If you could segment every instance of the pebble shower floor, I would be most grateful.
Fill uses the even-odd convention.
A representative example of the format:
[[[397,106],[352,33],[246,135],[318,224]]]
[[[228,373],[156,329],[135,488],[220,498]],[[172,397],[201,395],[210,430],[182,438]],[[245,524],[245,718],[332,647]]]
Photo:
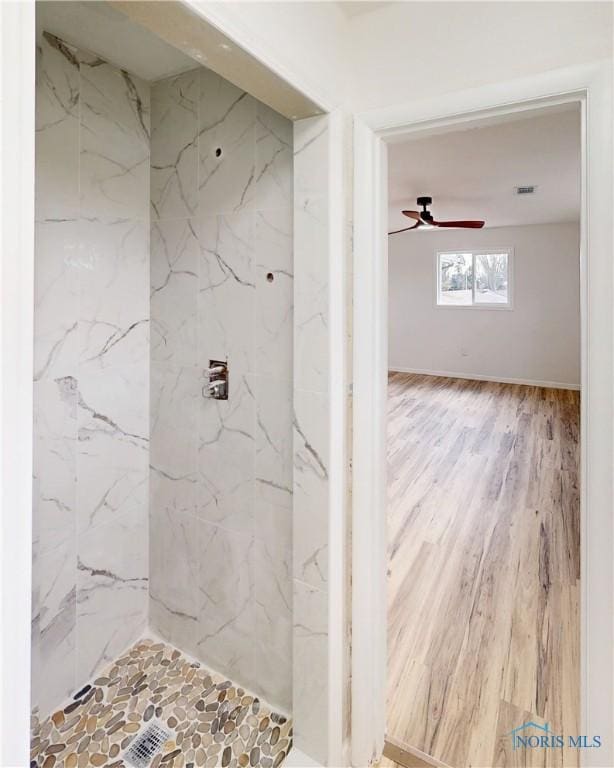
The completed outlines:
[[[149,763],[149,768],[245,767],[279,768],[292,745],[292,723],[287,718],[264,707],[259,700],[231,682],[188,659],[170,645],[143,639],[104,670],[102,674],[75,694],[72,702],[40,722],[37,713],[33,714],[30,768],[86,768],[92,766],[111,768],[130,768],[123,756],[136,735],[155,719],[172,732],[170,737]]]

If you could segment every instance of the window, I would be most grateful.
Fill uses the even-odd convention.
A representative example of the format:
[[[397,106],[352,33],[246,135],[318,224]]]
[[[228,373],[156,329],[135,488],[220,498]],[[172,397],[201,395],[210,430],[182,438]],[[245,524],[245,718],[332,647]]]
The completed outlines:
[[[497,249],[490,251],[474,251],[442,252],[437,254],[437,305],[447,307],[459,307],[501,309],[511,309],[511,249]]]

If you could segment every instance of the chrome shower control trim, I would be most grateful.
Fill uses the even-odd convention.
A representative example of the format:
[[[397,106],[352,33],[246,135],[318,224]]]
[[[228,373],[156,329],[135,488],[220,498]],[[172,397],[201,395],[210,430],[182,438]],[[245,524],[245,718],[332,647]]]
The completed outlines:
[[[210,360],[209,366],[204,372],[204,376],[209,379],[208,384],[204,385],[202,389],[203,397],[207,397],[219,400],[228,400],[228,367],[226,361]]]

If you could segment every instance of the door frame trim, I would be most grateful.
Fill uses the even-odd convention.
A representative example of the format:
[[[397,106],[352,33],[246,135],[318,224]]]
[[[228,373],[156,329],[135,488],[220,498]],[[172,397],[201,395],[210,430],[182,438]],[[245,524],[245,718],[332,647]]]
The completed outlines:
[[[27,765],[30,748],[30,659],[32,524],[32,422],[34,223],[34,160],[35,2],[0,2],[0,59],[2,70],[0,89],[0,112],[2,143],[0,166],[0,209],[1,251],[0,283],[2,311],[0,350],[2,458],[0,552],[0,580],[2,600],[0,643],[0,766]]]
[[[383,755],[396,764],[405,768],[451,768],[450,766],[436,759],[429,756],[421,751],[388,736],[385,741]]]
[[[593,64],[555,70],[535,76],[463,91],[357,115],[354,132],[353,401],[352,570],[352,765],[363,767],[379,760],[384,747],[386,694],[386,495],[387,287],[387,196],[386,145],[407,135],[572,101],[582,103],[581,319],[582,329],[581,488],[581,733],[601,734],[605,745],[599,750],[587,750],[582,756],[583,765],[614,765],[614,747],[612,743],[613,699],[613,537],[612,512],[614,499],[611,468],[614,462],[612,393],[614,386],[612,365],[614,341],[612,306],[614,299],[611,258],[612,234],[611,61],[600,61]]]

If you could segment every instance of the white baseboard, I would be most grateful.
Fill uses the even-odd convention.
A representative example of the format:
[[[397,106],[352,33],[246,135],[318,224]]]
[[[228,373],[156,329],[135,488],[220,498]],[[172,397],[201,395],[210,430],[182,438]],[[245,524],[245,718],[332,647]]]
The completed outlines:
[[[390,365],[389,372],[407,373],[427,375],[441,377],[455,378],[467,380],[487,381],[501,383],[524,385],[567,390],[580,390],[580,385],[562,382],[545,381],[494,376],[430,370],[400,367]]]

